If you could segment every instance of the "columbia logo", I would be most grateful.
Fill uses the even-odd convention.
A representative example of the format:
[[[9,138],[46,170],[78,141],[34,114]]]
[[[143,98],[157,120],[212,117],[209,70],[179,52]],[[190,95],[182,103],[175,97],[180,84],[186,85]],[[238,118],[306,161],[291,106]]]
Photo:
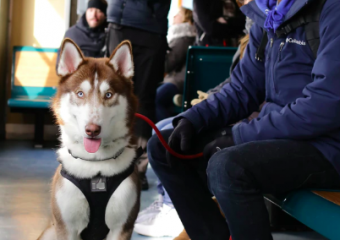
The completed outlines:
[[[299,45],[303,45],[303,46],[307,44],[305,43],[307,42],[299,40],[291,38],[287,38],[286,41],[288,43],[294,43]]]

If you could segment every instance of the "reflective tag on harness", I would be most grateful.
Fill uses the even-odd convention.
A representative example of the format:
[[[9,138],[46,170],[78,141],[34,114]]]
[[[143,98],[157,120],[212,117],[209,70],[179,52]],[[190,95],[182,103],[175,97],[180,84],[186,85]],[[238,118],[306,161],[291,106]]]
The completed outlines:
[[[91,191],[94,192],[103,192],[107,191],[106,182],[106,178],[104,177],[93,177],[95,178],[91,179]]]

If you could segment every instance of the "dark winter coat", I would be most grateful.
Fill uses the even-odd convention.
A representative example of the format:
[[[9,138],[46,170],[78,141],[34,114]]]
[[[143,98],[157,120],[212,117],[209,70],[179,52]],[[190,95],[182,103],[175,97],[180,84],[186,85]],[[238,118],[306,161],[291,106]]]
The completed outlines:
[[[94,29],[89,28],[86,18],[85,13],[77,22],[77,23],[66,31],[64,38],[70,38],[79,46],[83,53],[85,57],[93,57],[97,58],[105,56],[105,40],[106,36],[105,31],[106,23],[99,27]],[[58,56],[57,65],[59,60],[59,52]]]
[[[243,58],[233,71],[231,83],[224,85],[220,92],[213,95],[207,100],[196,105],[181,115],[192,122],[197,131],[214,127],[223,127],[244,118],[257,109],[264,100],[267,102],[262,109],[258,118],[252,121],[239,123],[233,127],[233,136],[236,144],[273,139],[289,139],[307,141],[316,147],[334,166],[340,174],[340,53],[339,43],[340,29],[338,22],[338,15],[340,11],[340,5],[338,0],[327,0],[321,13],[320,20],[320,44],[316,60],[307,41],[304,26],[300,27],[290,33],[287,37],[279,38],[271,31],[267,32],[269,40],[265,52],[265,58],[262,62],[255,59],[255,55],[262,38],[262,30],[266,16],[257,6],[255,1],[243,7],[242,11],[255,21],[250,33],[250,40]],[[288,20],[309,4],[315,4],[315,0],[300,0],[294,2],[284,21]]]
[[[109,23],[114,23],[119,25],[131,27],[159,34],[166,35],[168,27],[168,14],[170,7],[170,0],[108,0],[107,19]]]
[[[197,37],[196,44],[203,46],[209,45],[214,46],[223,46],[224,42],[230,46],[234,45],[234,43],[229,41],[233,38],[237,39],[243,35],[243,31],[245,24],[245,17],[236,4],[235,0],[230,1],[234,6],[233,10],[228,16],[224,16],[223,9],[223,1],[219,0],[193,0],[193,14],[194,20],[197,30]],[[220,17],[225,17],[228,24],[221,24],[216,20]],[[237,40],[235,44],[237,46]]]

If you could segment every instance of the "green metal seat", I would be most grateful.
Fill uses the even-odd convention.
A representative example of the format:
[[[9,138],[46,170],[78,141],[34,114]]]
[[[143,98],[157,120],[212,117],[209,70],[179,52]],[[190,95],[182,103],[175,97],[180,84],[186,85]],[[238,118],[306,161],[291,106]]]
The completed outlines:
[[[12,96],[8,101],[8,106],[12,108],[30,108],[47,109],[50,107],[51,101],[51,97],[55,95],[56,89],[51,87],[49,88],[25,87],[19,88],[21,87],[15,87],[15,88],[14,92],[12,89]],[[22,92],[21,94],[19,93]],[[42,92],[44,93],[39,93]]]
[[[57,89],[58,77],[55,72],[55,68],[58,49],[37,48],[28,46],[17,46],[13,48],[13,57],[11,81],[11,96],[7,102],[12,112],[24,112],[33,113],[36,115],[35,120],[35,140],[38,145],[42,145],[43,140],[44,118],[44,114],[49,111],[52,97],[55,95]]]
[[[310,228],[314,230],[327,238],[331,240],[340,240],[340,230],[339,226],[340,220],[340,206],[334,201],[331,198],[323,197],[324,193],[329,193],[331,192],[336,193],[338,199],[340,199],[340,191],[324,190],[320,190],[321,192],[313,190],[308,190],[306,189],[293,192],[283,197],[276,197],[269,195],[264,197],[279,207],[284,211]]]
[[[186,74],[184,87],[183,100],[183,111],[191,107],[190,103],[192,99],[197,98],[197,89],[205,92],[219,84],[229,77],[232,60],[237,48],[223,47],[205,47],[193,46],[188,49],[187,55],[186,66]]]
[[[19,80],[15,81],[18,76],[17,67],[22,65],[20,64],[26,64],[21,71],[25,71],[26,69],[31,67],[30,65],[34,66],[40,63],[35,63],[33,58],[29,66],[26,62],[21,63],[21,59],[17,59],[20,53],[25,52],[54,53],[53,55],[57,55],[58,49],[35,48],[27,46],[23,46],[19,47],[17,46],[13,48],[13,59],[11,81],[11,97],[8,101],[8,106],[12,108],[49,108],[49,104],[51,103],[51,98],[56,92],[56,86],[26,86],[25,84],[26,82],[18,84]],[[50,60],[48,59],[45,67],[51,68],[51,67],[55,68],[55,60],[53,59]],[[38,71],[42,68],[37,65],[37,69]],[[33,71],[36,69],[31,69],[29,70]]]

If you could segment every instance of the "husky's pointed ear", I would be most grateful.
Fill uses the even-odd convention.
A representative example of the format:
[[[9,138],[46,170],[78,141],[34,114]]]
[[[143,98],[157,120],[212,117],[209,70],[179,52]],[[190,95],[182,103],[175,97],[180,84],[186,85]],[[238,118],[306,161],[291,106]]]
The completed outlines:
[[[60,49],[60,58],[58,64],[57,70],[57,74],[60,76],[65,76],[74,72],[84,60],[83,54],[79,48],[71,39],[67,38],[63,41],[63,42]]]
[[[116,72],[126,78],[131,78],[134,74],[134,70],[132,52],[132,47],[130,41],[123,41],[113,52],[110,58],[109,62],[113,67]]]

